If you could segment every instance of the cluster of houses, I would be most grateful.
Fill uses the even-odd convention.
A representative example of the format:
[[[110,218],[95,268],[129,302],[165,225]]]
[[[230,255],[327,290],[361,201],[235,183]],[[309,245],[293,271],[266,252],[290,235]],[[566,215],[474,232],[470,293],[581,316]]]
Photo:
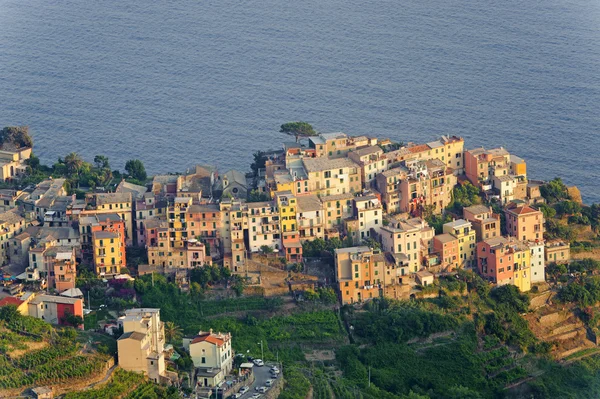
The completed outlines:
[[[544,281],[544,264],[548,261],[568,261],[570,248],[566,242],[544,242],[544,216],[531,205],[541,201],[540,182],[528,180],[525,161],[502,148],[465,150],[463,138],[449,135],[425,144],[409,144],[398,149],[389,141],[364,136],[350,137],[343,133],[330,133],[309,137],[306,143],[285,143],[282,150],[270,152],[257,176],[247,176],[232,169],[221,176],[215,167],[197,166],[183,174],[158,175],[145,187],[123,181],[110,192],[89,193],[83,200],[66,194],[63,179],[47,180],[27,190],[0,190],[0,262],[17,278],[62,292],[74,288],[78,261],[92,266],[99,277],[108,278],[119,276],[126,265],[126,246],[145,247],[149,264],[139,265],[139,275],[154,272],[169,273],[215,262],[231,269],[235,273],[244,273],[249,255],[266,251],[278,253],[292,264],[303,260],[303,243],[316,239],[347,238],[355,247],[337,250],[335,259],[337,281],[343,303],[360,301],[381,294],[402,298],[411,285],[428,283],[430,274],[465,268],[477,269],[486,279],[498,284],[514,284],[526,292],[534,282]],[[452,201],[453,187],[468,182],[478,188],[483,198],[503,204],[507,236],[501,236],[501,217],[486,206],[477,205],[466,208],[437,235],[424,219],[426,214],[440,214]],[[28,155],[18,152],[9,157],[6,179],[22,173],[21,159]],[[247,196],[253,187],[263,197],[263,202],[247,202]],[[381,243],[381,251],[362,246],[371,239]]]

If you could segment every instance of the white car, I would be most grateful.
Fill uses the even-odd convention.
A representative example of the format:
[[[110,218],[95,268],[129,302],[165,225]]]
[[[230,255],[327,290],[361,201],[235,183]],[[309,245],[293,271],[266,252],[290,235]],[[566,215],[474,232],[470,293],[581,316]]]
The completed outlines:
[[[243,395],[244,394],[249,391],[249,387],[247,386],[242,386],[239,390],[238,392]]]
[[[264,393],[268,391],[269,388],[265,386],[261,386],[258,390],[260,393]]]
[[[253,361],[254,365],[258,366],[259,367],[265,366],[264,365],[264,363],[262,359],[254,359]]]
[[[275,380],[269,379],[265,382],[265,386],[270,387],[273,385],[274,381]]]
[[[275,378],[278,374],[279,376],[280,370],[278,369],[271,369],[270,371],[271,375],[275,376]]]
[[[260,393],[256,393],[252,395],[251,398],[252,399],[258,399],[262,397],[264,395],[258,394]]]

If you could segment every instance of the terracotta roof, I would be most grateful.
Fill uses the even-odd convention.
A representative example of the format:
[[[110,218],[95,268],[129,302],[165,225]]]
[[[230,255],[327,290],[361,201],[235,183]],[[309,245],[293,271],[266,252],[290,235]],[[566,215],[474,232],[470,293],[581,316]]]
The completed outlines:
[[[191,344],[193,344],[201,342],[208,342],[215,345],[220,346],[224,345],[224,340],[221,339],[209,333],[206,334],[197,336],[191,342]]]
[[[516,215],[521,215],[531,213],[541,213],[541,212],[527,205],[519,207],[516,207],[511,209],[507,209],[507,212],[509,212]]]
[[[1,300],[0,301],[0,306],[14,305],[18,307],[20,305],[25,301],[23,301],[15,297],[6,297]]]
[[[431,149],[428,145],[424,144],[420,144],[422,145],[417,145],[410,147],[408,147],[408,150],[412,153],[417,153],[421,152],[428,151]]]

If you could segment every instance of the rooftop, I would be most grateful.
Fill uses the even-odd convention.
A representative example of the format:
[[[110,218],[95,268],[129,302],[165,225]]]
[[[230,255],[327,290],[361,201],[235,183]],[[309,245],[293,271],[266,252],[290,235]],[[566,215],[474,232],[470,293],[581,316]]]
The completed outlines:
[[[140,332],[136,332],[135,331],[131,332],[127,332],[121,335],[118,339],[119,340],[132,339],[138,341],[142,341],[146,336],[146,335]]]
[[[104,239],[115,238],[119,238],[119,234],[114,232],[108,231],[98,231],[93,233],[93,237],[96,239]]]
[[[337,254],[348,253],[358,253],[369,252],[372,250],[367,246],[357,246],[359,247],[355,247],[341,248],[335,249],[335,253]]]
[[[132,202],[132,196],[131,192],[124,192],[122,193],[101,193],[95,194],[96,202],[97,206],[98,205]]]
[[[444,226],[447,226],[453,228],[458,228],[469,227],[472,225],[471,222],[463,219],[459,219],[451,222],[445,223]]]
[[[82,302],[82,300],[78,298],[72,298],[60,296],[44,295],[39,295],[33,299],[30,303],[36,305],[41,304],[45,302],[49,303],[68,304],[77,304]]]
[[[379,153],[383,153],[383,150],[378,146],[369,146],[360,149],[354,150],[356,151],[352,152],[360,157],[367,155],[369,155]]]
[[[332,159],[324,157],[318,158],[304,158],[303,161],[305,168],[309,173],[313,172],[317,172],[335,169],[350,168],[356,168],[357,164],[351,160],[347,158],[338,158]]]
[[[322,204],[319,198],[315,195],[303,195],[297,197],[298,208],[298,212],[303,212],[318,211],[322,209]]]
[[[475,215],[478,215],[491,212],[490,208],[484,205],[472,205],[472,206],[464,208],[464,211],[467,211]]]
[[[505,210],[507,212],[514,215],[521,215],[528,214],[541,213],[541,212],[527,205],[523,205],[525,206],[520,206]]]
[[[442,243],[447,243],[458,240],[457,239],[457,238],[450,234],[446,233],[442,234],[433,236],[435,240],[437,240]]]

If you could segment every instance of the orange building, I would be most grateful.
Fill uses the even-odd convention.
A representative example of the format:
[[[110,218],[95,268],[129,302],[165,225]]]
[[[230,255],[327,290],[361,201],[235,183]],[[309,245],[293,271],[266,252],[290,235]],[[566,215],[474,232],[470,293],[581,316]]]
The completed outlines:
[[[447,271],[451,271],[459,267],[459,239],[448,233],[443,233],[445,234],[436,235],[433,240],[434,253],[439,254],[442,266],[442,270]]]
[[[534,241],[543,239],[544,229],[544,218],[543,213],[527,205],[522,206],[512,206],[505,210],[506,222],[506,226],[508,234],[522,241]]]
[[[335,264],[336,278],[341,296],[342,304],[354,303],[381,296],[385,285],[386,262],[383,254],[374,254],[372,250],[367,246],[335,249]]]

